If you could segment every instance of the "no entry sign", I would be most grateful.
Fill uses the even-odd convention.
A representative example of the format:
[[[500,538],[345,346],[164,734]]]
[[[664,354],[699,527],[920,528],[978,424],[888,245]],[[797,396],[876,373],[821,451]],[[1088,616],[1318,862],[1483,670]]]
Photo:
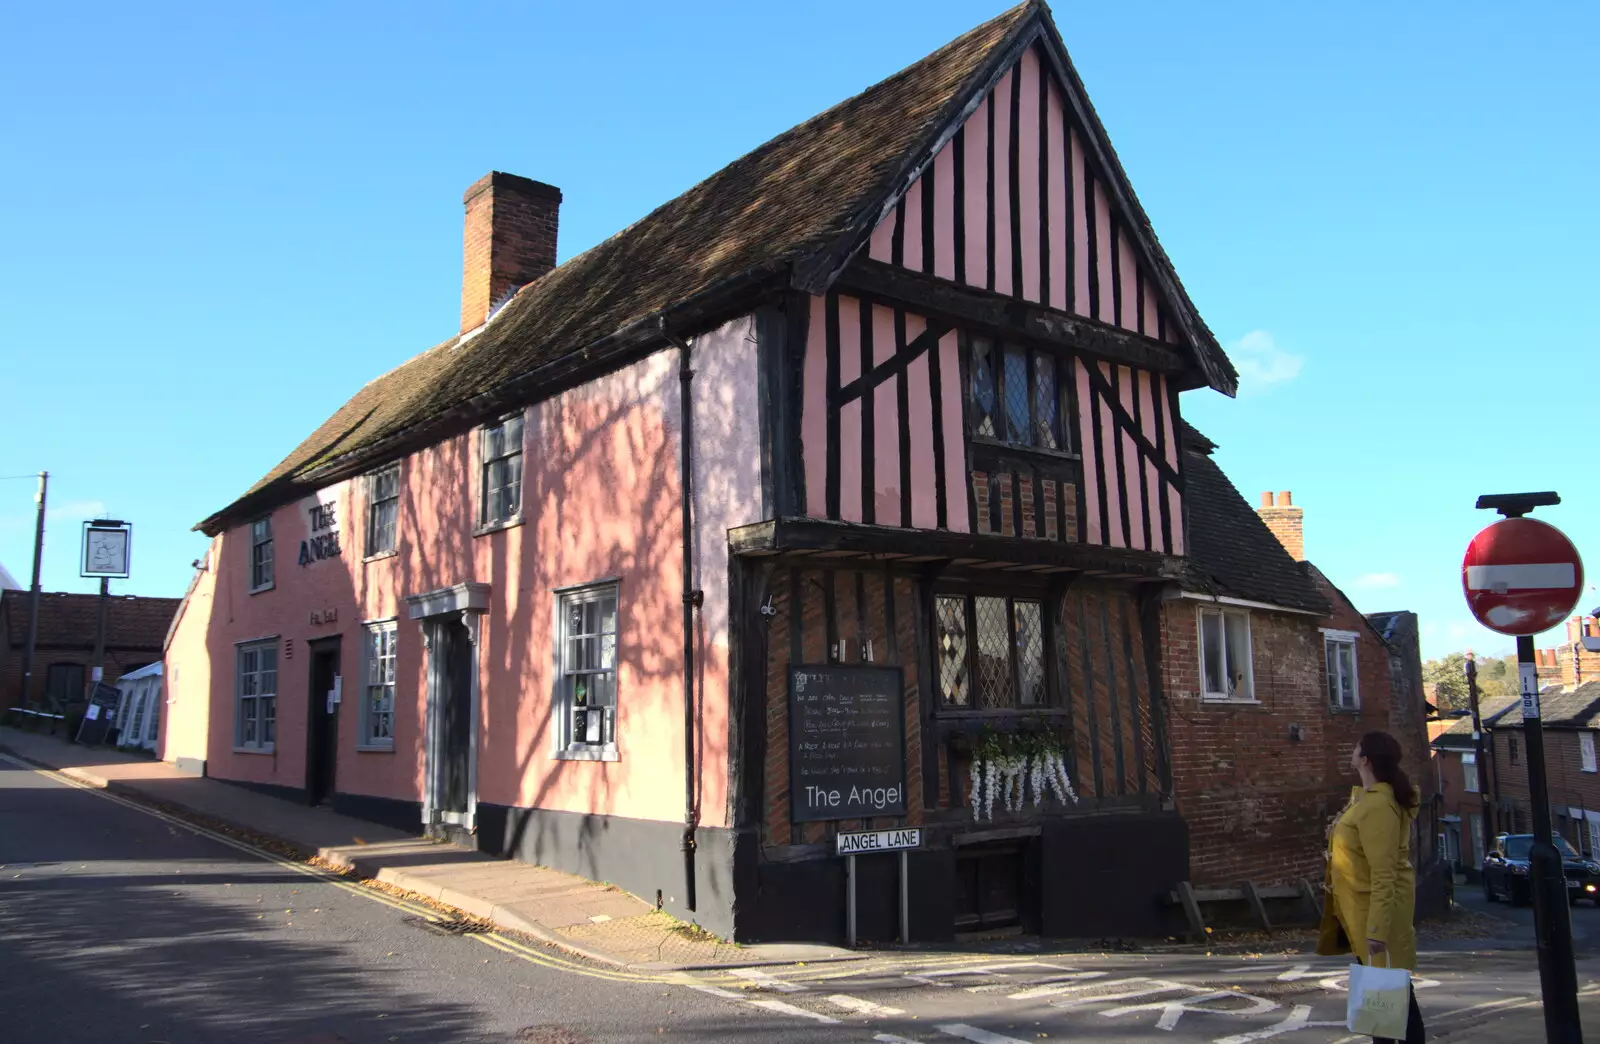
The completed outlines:
[[[1532,518],[1506,518],[1483,529],[1470,542],[1463,561],[1462,576],[1465,598],[1475,617],[1489,629],[1508,635],[1530,636],[1557,625],[1573,610],[1582,591],[1583,570],[1576,548],[1560,530]]]

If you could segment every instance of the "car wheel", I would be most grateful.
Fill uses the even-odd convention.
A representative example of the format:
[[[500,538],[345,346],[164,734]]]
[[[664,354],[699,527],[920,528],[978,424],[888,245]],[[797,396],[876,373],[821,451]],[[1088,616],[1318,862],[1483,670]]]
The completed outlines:
[[[1498,901],[1498,896],[1489,877],[1485,874],[1483,886],[1485,901],[1489,903],[1493,903]]]

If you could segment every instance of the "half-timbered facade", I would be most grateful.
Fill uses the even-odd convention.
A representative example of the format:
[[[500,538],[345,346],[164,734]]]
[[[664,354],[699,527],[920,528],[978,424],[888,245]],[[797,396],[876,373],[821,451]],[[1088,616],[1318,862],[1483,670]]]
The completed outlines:
[[[1185,575],[1188,518],[1179,393],[1234,390],[1236,375],[1161,250],[1043,4],[1029,0],[853,98],[766,143],[613,238],[553,269],[556,190],[496,173],[469,192],[462,334],[375,380],[244,496],[201,524],[219,543],[168,653],[175,703],[163,756],[204,757],[212,774],[340,802],[506,854],[605,878],[738,939],[838,939],[845,933],[840,832],[904,826],[922,830],[905,879],[916,939],[1013,924],[1061,936],[1162,932],[1164,894],[1188,873],[1187,827],[1174,804],[1161,609]],[[349,735],[317,718],[345,628],[383,679]],[[856,880],[861,937],[888,939],[900,886],[893,860],[865,857]],[[312,697],[277,705],[272,727],[309,751],[279,758],[260,713],[267,661]],[[475,226],[485,192],[519,193],[537,213],[514,227]],[[271,575],[271,537],[303,520],[313,560]],[[311,531],[338,516],[374,525],[365,556]],[[286,667],[297,635],[310,665]]]

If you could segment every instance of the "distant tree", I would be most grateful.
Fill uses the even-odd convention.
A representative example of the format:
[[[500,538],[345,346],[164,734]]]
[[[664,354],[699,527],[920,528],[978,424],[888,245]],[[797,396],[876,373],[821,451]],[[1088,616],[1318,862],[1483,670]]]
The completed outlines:
[[[1481,697],[1500,697],[1516,695],[1519,689],[1515,655],[1503,657],[1478,658],[1478,682]]]
[[[1435,705],[1441,711],[1467,709],[1470,705],[1465,675],[1465,655],[1459,651],[1437,659],[1425,661],[1423,665],[1423,680],[1433,687]]]

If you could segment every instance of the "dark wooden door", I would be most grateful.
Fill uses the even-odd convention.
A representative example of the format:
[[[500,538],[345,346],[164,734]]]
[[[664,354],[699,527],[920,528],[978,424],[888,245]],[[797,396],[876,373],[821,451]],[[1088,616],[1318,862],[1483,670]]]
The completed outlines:
[[[463,814],[468,810],[471,731],[470,724],[473,647],[465,625],[453,621],[440,626],[442,653],[438,710],[439,764],[439,785],[438,807],[441,812]]]
[[[331,799],[335,791],[338,745],[338,715],[340,704],[331,697],[340,674],[340,644],[338,638],[311,644],[310,688],[308,702],[308,800],[315,805]]]

